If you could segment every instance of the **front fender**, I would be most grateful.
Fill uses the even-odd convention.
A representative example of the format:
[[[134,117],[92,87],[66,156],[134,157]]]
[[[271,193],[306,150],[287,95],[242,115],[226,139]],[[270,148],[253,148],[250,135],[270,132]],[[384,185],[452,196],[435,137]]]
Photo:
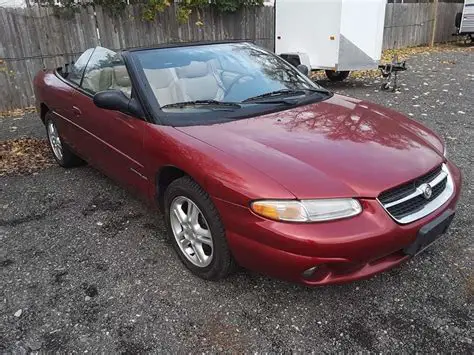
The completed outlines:
[[[156,178],[156,174],[163,166],[174,166],[190,176],[212,196],[238,205],[247,206],[251,200],[265,198],[288,199],[296,199],[293,194],[271,178],[242,161],[231,156],[217,149],[170,126],[161,126],[150,123],[144,141],[144,151],[157,153],[147,153],[146,166],[153,167],[148,173],[154,182]]]

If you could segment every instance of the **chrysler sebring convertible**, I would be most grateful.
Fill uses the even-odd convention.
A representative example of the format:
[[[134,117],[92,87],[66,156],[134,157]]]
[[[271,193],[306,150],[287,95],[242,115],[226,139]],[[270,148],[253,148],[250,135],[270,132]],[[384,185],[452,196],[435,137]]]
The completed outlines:
[[[332,93],[308,79],[305,66],[296,68],[272,53],[246,42],[218,42],[174,45],[116,53],[101,47],[86,50],[75,62],[58,69],[40,71],[34,80],[38,111],[45,127],[52,154],[59,165],[67,168],[86,162],[159,207],[164,217],[167,233],[178,256],[187,268],[204,279],[217,280],[226,277],[239,265],[268,275],[308,285],[341,283],[368,277],[397,265],[421,252],[445,233],[452,221],[461,186],[461,173],[448,159],[442,139],[429,129],[399,113],[368,102]]]

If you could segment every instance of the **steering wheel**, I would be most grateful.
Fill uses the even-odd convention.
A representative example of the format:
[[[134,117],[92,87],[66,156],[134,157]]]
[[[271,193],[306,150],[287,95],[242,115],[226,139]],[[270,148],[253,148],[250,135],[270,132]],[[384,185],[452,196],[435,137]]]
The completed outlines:
[[[226,89],[225,95],[227,95],[231,90],[236,83],[240,81],[240,79],[247,77],[252,78],[250,79],[255,79],[257,78],[253,75],[249,74],[241,74],[232,80],[232,81]]]

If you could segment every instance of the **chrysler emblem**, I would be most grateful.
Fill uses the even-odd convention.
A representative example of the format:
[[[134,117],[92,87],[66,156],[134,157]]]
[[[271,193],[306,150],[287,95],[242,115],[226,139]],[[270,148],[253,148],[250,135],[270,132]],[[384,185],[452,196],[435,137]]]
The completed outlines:
[[[425,184],[421,186],[420,187],[420,188],[423,194],[423,197],[428,200],[429,199],[431,198],[432,194],[432,189],[430,185],[429,184]]]

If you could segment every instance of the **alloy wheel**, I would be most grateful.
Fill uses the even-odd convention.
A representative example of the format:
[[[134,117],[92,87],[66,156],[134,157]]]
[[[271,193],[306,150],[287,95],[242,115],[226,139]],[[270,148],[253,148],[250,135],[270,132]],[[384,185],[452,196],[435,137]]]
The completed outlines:
[[[58,131],[54,123],[50,120],[47,125],[48,135],[49,142],[55,156],[58,160],[62,160],[63,156],[63,152],[62,145],[59,135]]]
[[[178,245],[181,251],[188,260],[196,266],[203,268],[209,265],[212,261],[214,248],[212,236],[209,226],[203,214],[197,205],[193,201],[186,197],[182,196],[178,196],[172,201],[169,212],[172,231]]]

